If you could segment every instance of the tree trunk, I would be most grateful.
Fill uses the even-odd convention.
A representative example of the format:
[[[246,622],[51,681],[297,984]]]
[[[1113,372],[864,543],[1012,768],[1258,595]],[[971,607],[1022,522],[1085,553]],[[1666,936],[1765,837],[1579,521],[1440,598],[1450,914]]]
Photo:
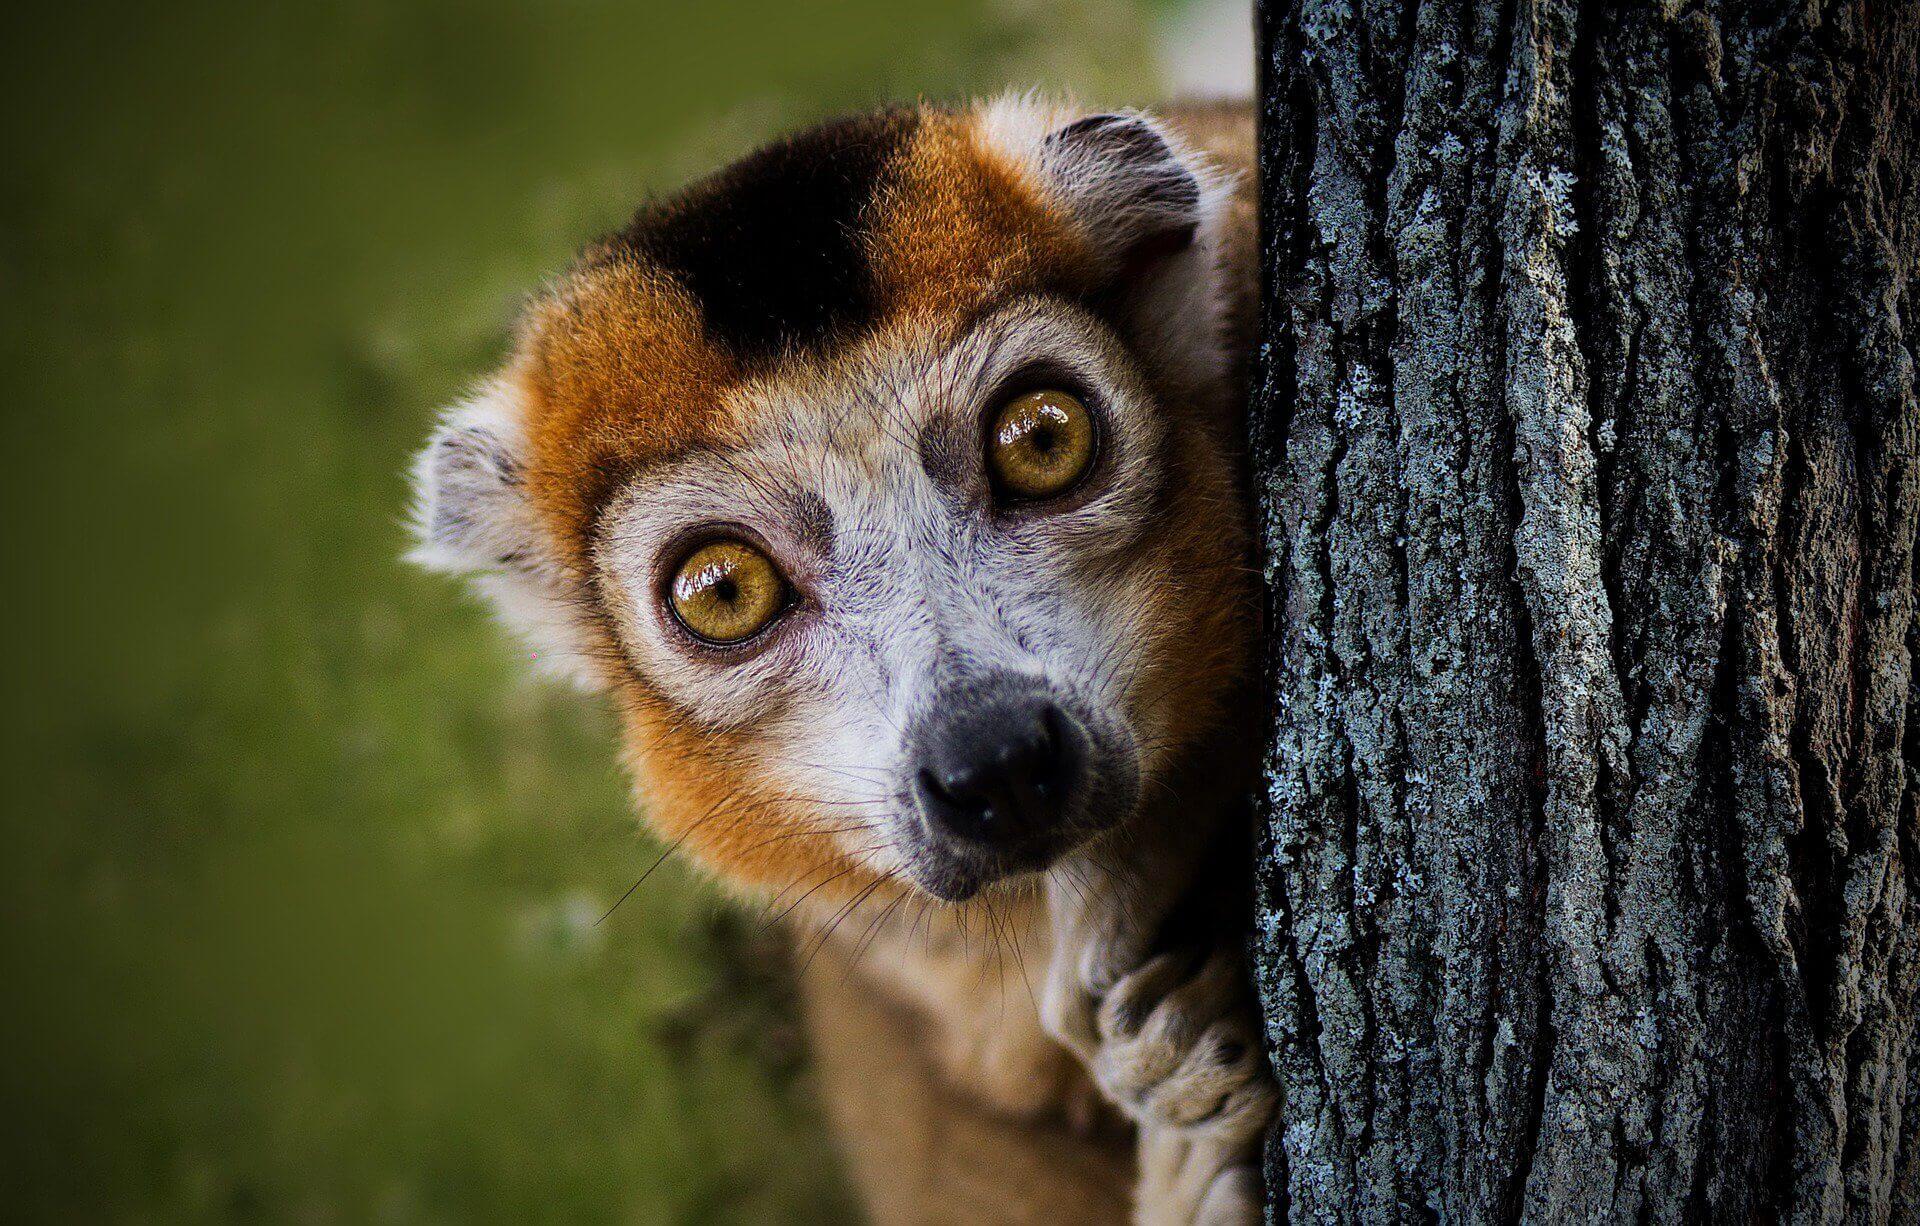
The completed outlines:
[[[1920,248],[1920,3],[1703,2],[1643,8],[1550,0],[1400,4],[1295,0],[1261,6],[1266,308],[1253,417],[1253,481],[1265,553],[1272,708],[1256,954],[1271,1055],[1286,1096],[1267,1159],[1274,1219],[1920,1221],[1920,703],[1915,538],[1920,518],[1920,418],[1910,340]]]

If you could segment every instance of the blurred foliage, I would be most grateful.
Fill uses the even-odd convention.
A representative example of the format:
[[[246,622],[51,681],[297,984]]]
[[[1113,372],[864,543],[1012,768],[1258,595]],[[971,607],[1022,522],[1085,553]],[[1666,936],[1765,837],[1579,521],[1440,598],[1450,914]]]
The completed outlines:
[[[0,423],[10,470],[0,489],[8,574],[0,961],[9,1003],[0,1013],[0,1190],[12,1221],[833,1221],[845,1208],[761,928],[673,863],[602,924],[597,919],[659,852],[636,828],[599,706],[526,680],[514,650],[451,585],[401,568],[404,469],[432,414],[496,359],[519,295],[649,192],[668,188],[789,124],[882,100],[1038,84],[1133,100],[1150,77],[1143,22],[1123,1],[821,4],[347,3],[12,6],[0,26]]]

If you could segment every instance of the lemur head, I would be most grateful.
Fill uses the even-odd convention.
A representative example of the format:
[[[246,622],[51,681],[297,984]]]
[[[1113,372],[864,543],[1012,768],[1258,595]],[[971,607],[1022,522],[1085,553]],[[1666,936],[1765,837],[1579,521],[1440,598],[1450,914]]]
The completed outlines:
[[[809,879],[833,895],[891,880],[957,901],[998,880],[1044,869],[1073,846],[1125,825],[1151,788],[1218,724],[1220,702],[1242,670],[1250,602],[1236,500],[1219,248],[1228,185],[1170,131],[1145,114],[1083,114],[1024,97],[959,109],[898,109],[828,124],[765,149],[639,216],[586,253],[526,314],[512,359],[475,397],[450,412],[417,463],[419,562],[471,576],[548,663],[617,696],[628,757],[654,823],[736,883],[782,888]]]

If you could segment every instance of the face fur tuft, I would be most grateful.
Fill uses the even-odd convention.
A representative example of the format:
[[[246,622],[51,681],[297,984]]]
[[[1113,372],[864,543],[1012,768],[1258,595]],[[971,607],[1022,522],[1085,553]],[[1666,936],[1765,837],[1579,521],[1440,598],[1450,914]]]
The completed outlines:
[[[549,664],[618,698],[628,755],[652,819],[733,882],[840,897],[884,878],[956,900],[1008,876],[1043,870],[1067,849],[1127,822],[1148,789],[1218,724],[1218,705],[1240,678],[1251,607],[1237,507],[1224,324],[1222,234],[1230,184],[1169,127],[1144,113],[1090,114],[1023,95],[959,110],[894,110],[828,124],[775,145],[642,214],[592,250],[529,314],[508,368],[445,419],[416,466],[418,562],[471,577]]]

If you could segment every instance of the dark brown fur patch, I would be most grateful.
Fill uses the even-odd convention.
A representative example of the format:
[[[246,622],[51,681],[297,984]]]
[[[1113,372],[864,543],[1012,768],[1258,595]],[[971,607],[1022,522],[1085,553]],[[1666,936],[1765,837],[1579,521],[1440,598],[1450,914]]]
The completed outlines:
[[[676,279],[700,309],[708,338],[746,364],[759,364],[800,348],[815,346],[872,324],[880,296],[867,255],[867,233],[874,204],[921,119],[915,111],[887,110],[831,122],[770,145],[659,207],[645,209],[607,245],[633,252]]]

